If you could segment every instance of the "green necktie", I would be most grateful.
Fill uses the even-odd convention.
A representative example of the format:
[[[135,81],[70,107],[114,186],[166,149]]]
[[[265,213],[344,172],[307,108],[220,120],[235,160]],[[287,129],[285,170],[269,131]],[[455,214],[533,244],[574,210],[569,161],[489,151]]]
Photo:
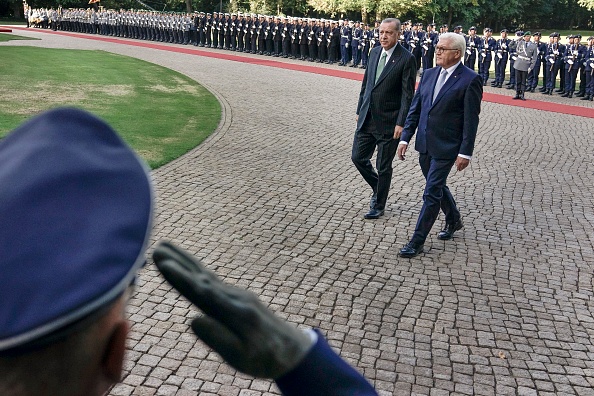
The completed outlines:
[[[376,72],[375,82],[376,84],[378,80],[383,71],[386,62],[387,54],[386,52],[383,52],[378,63],[378,66]]]

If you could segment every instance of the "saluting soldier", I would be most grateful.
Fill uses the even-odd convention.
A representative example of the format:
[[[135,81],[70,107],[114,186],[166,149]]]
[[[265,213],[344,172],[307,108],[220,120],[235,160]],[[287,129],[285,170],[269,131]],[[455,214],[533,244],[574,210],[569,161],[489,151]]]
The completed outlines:
[[[477,55],[477,50],[480,45],[480,38],[476,34],[476,26],[471,26],[469,30],[469,34],[466,38],[466,53],[464,61],[464,65],[468,67],[472,70],[475,71],[475,66]]]
[[[482,78],[484,87],[486,85],[489,78],[490,66],[491,66],[492,58],[493,51],[495,51],[497,43],[492,37],[492,29],[488,27],[484,29],[484,35],[480,42],[478,49],[479,51],[479,65],[478,63],[479,74]]]
[[[584,68],[586,80],[586,87],[585,91],[586,95],[580,100],[585,100],[594,101],[594,36],[590,36],[588,39],[588,46],[584,54]]]
[[[516,96],[512,99],[517,99],[526,100],[524,94],[526,90],[527,78],[528,74],[534,69],[538,55],[538,49],[536,45],[530,41],[531,37],[531,32],[527,31],[523,34],[523,40],[518,41],[516,48],[516,54],[517,58],[514,64],[514,66],[516,77]]]
[[[533,36],[533,42],[536,46],[538,50],[538,54],[536,62],[534,68],[528,76],[527,87],[527,91],[535,92],[538,82],[541,69],[541,65],[545,64],[545,56],[547,45],[541,41],[541,32],[535,32]],[[543,77],[543,90],[546,89],[544,84],[545,79]],[[547,68],[545,67],[542,69],[547,70]]]

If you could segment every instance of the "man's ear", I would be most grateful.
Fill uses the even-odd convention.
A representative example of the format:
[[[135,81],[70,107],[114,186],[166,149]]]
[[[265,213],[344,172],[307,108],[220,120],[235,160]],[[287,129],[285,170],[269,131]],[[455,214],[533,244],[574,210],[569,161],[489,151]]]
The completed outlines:
[[[106,346],[101,364],[101,368],[104,376],[113,383],[118,383],[121,379],[125,352],[126,350],[126,343],[129,327],[127,320],[122,319],[114,327]]]

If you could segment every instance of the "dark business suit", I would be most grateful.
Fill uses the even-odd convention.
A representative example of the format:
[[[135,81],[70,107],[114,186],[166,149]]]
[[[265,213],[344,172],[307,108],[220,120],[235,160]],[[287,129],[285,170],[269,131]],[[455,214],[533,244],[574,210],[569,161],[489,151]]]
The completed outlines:
[[[472,156],[479,121],[480,105],[482,98],[482,79],[478,74],[460,63],[447,80],[433,102],[433,95],[435,86],[442,68],[436,67],[428,70],[423,75],[406,120],[401,140],[408,143],[417,129],[415,148],[420,154],[419,160],[423,174],[427,180],[423,197],[424,203],[411,242],[417,245],[422,245],[438,216],[440,208],[444,211],[447,224],[454,224],[460,220],[460,215],[453,198],[446,184],[447,177],[459,154]]]
[[[413,97],[416,74],[416,63],[413,55],[397,43],[391,57],[387,60],[382,73],[376,83],[376,71],[382,51],[382,47],[377,47],[371,50],[369,57],[368,66],[365,72],[357,108],[358,119],[352,151],[352,161],[377,196],[375,209],[383,211],[385,207],[392,177],[392,162],[396,152],[398,140],[393,139],[395,125],[403,126]],[[376,146],[378,151],[376,161],[377,173],[373,168],[370,159]]]

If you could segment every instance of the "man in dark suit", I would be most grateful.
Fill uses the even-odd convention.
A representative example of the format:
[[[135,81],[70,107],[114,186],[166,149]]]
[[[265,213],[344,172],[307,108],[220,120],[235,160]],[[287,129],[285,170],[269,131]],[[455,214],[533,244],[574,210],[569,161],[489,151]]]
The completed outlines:
[[[384,214],[392,175],[392,164],[402,130],[413,97],[417,66],[413,55],[398,43],[401,28],[399,19],[390,18],[384,20],[380,26],[380,46],[371,50],[360,93],[357,109],[357,123],[352,150],[352,160],[364,179],[371,187],[373,192],[370,204],[370,211],[363,217],[367,219],[377,219]],[[370,160],[377,146],[376,171],[373,167]]]
[[[408,258],[415,256],[422,252],[424,243],[438,215],[441,208],[445,214],[446,227],[438,234],[438,239],[448,240],[453,237],[454,232],[462,228],[463,224],[455,202],[446,184],[448,175],[453,165],[460,172],[468,166],[473,152],[475,139],[479,121],[480,106],[482,98],[482,78],[475,72],[460,63],[466,47],[463,36],[448,33],[441,36],[436,47],[436,62],[439,67],[430,69],[423,75],[408,114],[398,149],[398,156],[402,161],[410,141],[417,130],[415,148],[419,153],[419,161],[426,183],[423,198],[424,203],[412,238],[400,251],[400,256]]]

